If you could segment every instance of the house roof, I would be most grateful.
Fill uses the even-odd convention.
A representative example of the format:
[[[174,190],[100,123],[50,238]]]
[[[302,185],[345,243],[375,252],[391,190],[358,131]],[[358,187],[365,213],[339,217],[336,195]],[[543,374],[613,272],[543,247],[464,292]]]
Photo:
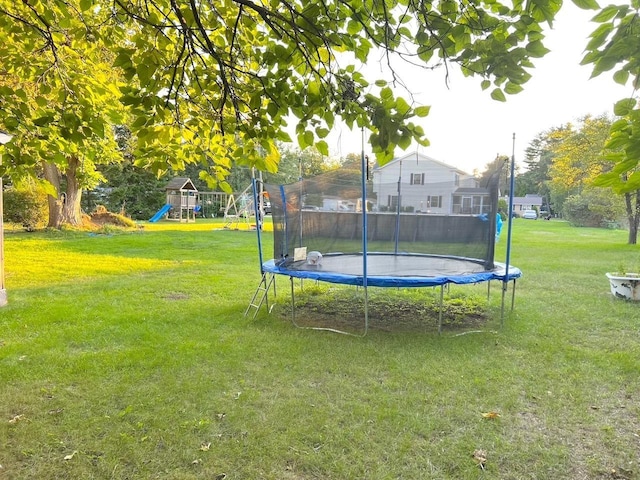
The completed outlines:
[[[383,169],[400,162],[406,162],[413,161],[417,162],[424,161],[435,163],[463,175],[471,177],[472,175],[451,165],[415,151],[404,155],[399,157],[396,157],[391,161],[381,166],[376,163],[373,168],[374,170],[379,169]]]
[[[524,204],[542,206],[543,199],[541,196],[533,194],[527,194],[523,197],[513,197],[513,205],[520,205]],[[506,197],[508,203],[508,196],[507,198]]]
[[[186,177],[176,177],[170,180],[165,189],[169,190],[195,191],[196,193],[198,190],[190,179]]]

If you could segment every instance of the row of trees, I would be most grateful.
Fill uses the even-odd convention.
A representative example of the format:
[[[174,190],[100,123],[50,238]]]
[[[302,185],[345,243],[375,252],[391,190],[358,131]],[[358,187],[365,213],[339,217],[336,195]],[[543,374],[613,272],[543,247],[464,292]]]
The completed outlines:
[[[396,95],[403,83],[393,67],[401,60],[429,72],[460,68],[467,75],[480,77],[482,87],[498,102],[524,89],[535,59],[545,55],[543,24],[551,24],[562,3],[557,0],[537,0],[533,2],[476,2],[405,0],[283,0],[275,2],[231,1],[115,0],[20,1],[0,0],[0,128],[15,137],[3,149],[3,164],[0,173],[15,180],[29,176],[40,180],[48,195],[50,226],[81,223],[82,192],[99,185],[112,166],[120,164],[123,176],[134,166],[157,176],[195,165],[200,179],[213,188],[228,188],[233,166],[255,167],[274,174],[282,157],[276,143],[296,140],[301,150],[313,145],[323,156],[329,152],[325,138],[338,121],[371,132],[370,147],[380,164],[393,158],[395,147],[407,148],[411,143],[429,144],[415,118],[428,115],[429,108]],[[595,0],[573,0],[580,7],[597,11],[595,19],[599,24],[587,46],[584,62],[592,64],[594,75],[614,70],[614,81],[635,86],[640,78],[638,10],[629,4],[599,8]],[[609,146],[616,156],[606,181],[620,193],[629,193],[640,185],[636,171],[640,150],[640,112],[629,98],[615,106],[620,119],[611,126]],[[364,65],[375,59],[387,68],[380,78],[370,79],[361,74]],[[122,146],[117,124],[126,126],[131,156]]]
[[[536,193],[543,197],[545,204],[551,207],[552,211],[579,226],[607,227],[625,225],[629,227],[629,243],[636,243],[638,227],[637,188],[629,188],[629,174],[618,173],[621,150],[611,141],[611,132],[622,119],[616,120],[604,114],[599,116],[585,116],[576,122],[554,127],[537,135],[530,143],[525,152],[524,171],[517,174],[514,194],[519,197],[529,193]],[[509,192],[508,164],[510,159],[504,156],[497,158],[486,166],[484,177],[498,171],[504,172],[501,178],[501,191]]]

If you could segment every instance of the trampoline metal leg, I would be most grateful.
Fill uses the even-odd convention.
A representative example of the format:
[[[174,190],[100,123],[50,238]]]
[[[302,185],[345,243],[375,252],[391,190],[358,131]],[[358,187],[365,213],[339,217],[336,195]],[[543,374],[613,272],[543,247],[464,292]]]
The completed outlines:
[[[440,285],[440,303],[439,307],[438,326],[438,334],[440,335],[442,331],[442,327],[443,307],[444,287],[444,285]]]
[[[292,321],[293,325],[296,325],[295,312],[295,301],[294,286],[294,282],[293,277],[290,277],[291,293],[291,311]]]
[[[508,288],[508,281],[503,281],[502,284],[501,306],[501,316],[500,323],[501,329],[504,325],[504,315],[505,299],[505,295]]]
[[[368,332],[369,320],[369,315],[368,294],[368,290],[366,286],[364,288],[364,331],[362,336],[366,336]]]
[[[506,293],[508,289],[508,281],[503,281],[502,291],[501,308],[501,329],[504,325],[505,303],[505,299]],[[515,310],[514,309],[515,303],[516,279],[512,280],[511,304],[511,311]]]

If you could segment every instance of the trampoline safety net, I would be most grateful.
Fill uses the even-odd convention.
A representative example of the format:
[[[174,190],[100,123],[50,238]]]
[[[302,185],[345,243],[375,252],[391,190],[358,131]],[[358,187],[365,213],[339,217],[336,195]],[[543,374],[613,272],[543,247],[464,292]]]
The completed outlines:
[[[494,250],[496,238],[496,221],[498,197],[497,177],[489,181],[487,185],[478,185],[475,178],[459,178],[453,175],[450,181],[410,176],[408,184],[400,181],[384,183],[374,177],[374,182],[367,182],[366,206],[362,200],[360,175],[337,170],[287,185],[264,184],[271,204],[274,233],[274,259],[277,265],[287,266],[298,260],[301,252],[319,252],[323,255],[340,254],[347,255],[360,254],[363,250],[363,214],[367,215],[367,250],[369,254],[424,255],[465,258],[477,260],[486,271],[494,268]]]

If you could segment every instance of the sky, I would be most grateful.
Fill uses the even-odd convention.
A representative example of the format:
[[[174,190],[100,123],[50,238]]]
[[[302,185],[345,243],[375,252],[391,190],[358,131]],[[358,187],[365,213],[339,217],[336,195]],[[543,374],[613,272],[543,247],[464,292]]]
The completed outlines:
[[[606,73],[590,80],[591,66],[579,66],[588,37],[597,25],[589,21],[596,13],[592,11],[582,11],[567,1],[554,22],[553,29],[547,31],[544,43],[552,51],[541,59],[534,59],[535,69],[530,70],[532,77],[524,86],[524,90],[516,95],[507,95],[507,102],[497,102],[490,98],[490,89],[483,91],[480,87],[481,77],[464,78],[459,71],[452,72],[448,87],[445,85],[444,70],[426,71],[414,69],[401,72],[404,82],[411,81],[410,89],[419,103],[431,106],[430,115],[424,119],[413,119],[422,126],[431,144],[428,148],[414,145],[407,150],[396,149],[396,156],[416,151],[471,173],[475,170],[481,171],[499,155],[515,156],[516,164],[522,165],[525,149],[538,134],[554,127],[578,120],[585,115],[612,114],[615,101],[630,96],[632,87],[624,87],[613,82],[611,74]],[[333,130],[328,140],[330,153],[338,157],[361,152],[362,139],[360,131],[350,131],[347,126]],[[408,95],[400,90],[396,93],[408,100]],[[380,77],[379,67],[377,72],[372,72],[376,79]]]

